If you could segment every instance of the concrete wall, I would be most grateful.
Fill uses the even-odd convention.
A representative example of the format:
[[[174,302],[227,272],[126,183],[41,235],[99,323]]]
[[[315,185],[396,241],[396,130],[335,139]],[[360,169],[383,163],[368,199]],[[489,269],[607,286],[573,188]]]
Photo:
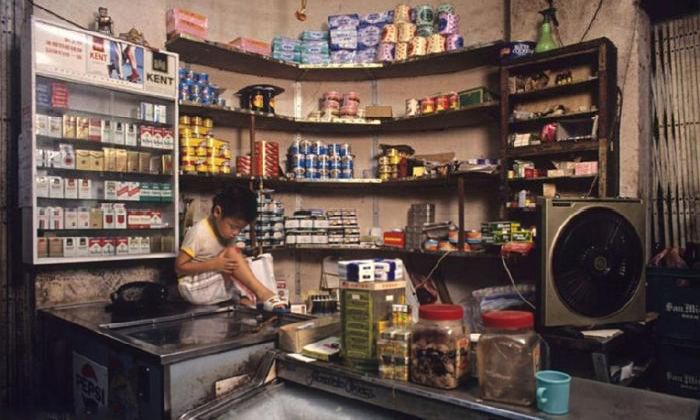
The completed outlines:
[[[320,29],[329,14],[386,10],[394,7],[396,0],[342,2],[338,1],[309,1],[307,22],[298,22],[293,15],[300,2],[293,0],[262,0],[254,2],[212,0],[198,1],[148,0],[130,8],[123,7],[123,2],[109,0],[90,2],[43,0],[42,5],[82,24],[91,24],[93,11],[100,5],[108,7],[118,34],[134,26],[143,31],[151,45],[159,47],[165,43],[165,9],[181,6],[209,16],[210,39],[226,42],[240,35],[269,41],[275,35],[296,36],[304,29]],[[622,195],[635,196],[643,189],[645,176],[637,162],[646,161],[648,153],[641,134],[648,133],[648,119],[639,115],[648,112],[648,88],[645,82],[648,77],[648,23],[644,14],[638,11],[633,0],[623,0],[616,2],[603,2],[603,7],[587,38],[607,36],[617,45],[619,60],[619,84],[624,83],[624,100],[621,148],[625,164],[622,168],[621,187]],[[160,278],[159,266],[112,269],[57,271],[41,273],[37,278],[37,299],[40,306],[105,297],[111,288],[125,281]],[[458,158],[497,155],[498,131],[494,122],[485,122],[484,126],[439,132],[382,136],[378,142],[412,144],[418,152],[455,151]],[[457,90],[487,84],[494,69],[477,69],[452,75],[378,81],[378,103],[393,105],[396,113],[401,114],[405,99],[447,90]],[[462,17],[461,28],[467,45],[503,39],[503,4],[499,1],[479,2],[471,0],[452,1]],[[377,197],[380,206],[379,225],[386,229],[403,226],[408,205],[412,202],[430,200],[438,204],[438,220],[456,219],[457,204],[453,194],[435,191],[421,192],[406,195],[390,194]],[[364,231],[373,225],[372,197],[337,192],[330,194],[310,194],[299,197],[287,194],[279,194],[289,212],[299,207],[357,207],[360,211],[360,223]],[[286,278],[294,293],[318,287],[320,255],[296,259],[288,254],[276,255],[277,278]],[[476,285],[503,282],[502,270],[491,267],[465,267],[466,262],[453,262],[445,273],[455,300],[459,301]],[[593,13],[594,3],[569,0],[558,0],[561,39],[567,44],[578,41]],[[512,39],[534,39],[539,16],[536,11],[545,7],[545,1],[512,0]],[[498,209],[496,191],[468,190],[466,227],[477,227],[482,220],[495,217]],[[312,109],[318,96],[328,89],[358,91],[364,104],[371,102],[369,83],[308,83],[302,85],[304,115]],[[366,136],[308,136],[309,140],[349,141],[357,155],[357,175],[372,168],[372,139]],[[254,76],[238,75],[207,69],[217,84],[235,89],[260,80]],[[248,152],[246,130],[216,129],[217,136],[232,142],[233,151]],[[259,138],[278,141],[284,151],[293,138],[293,133],[261,132]],[[285,94],[279,101],[279,113],[292,114],[292,94]],[[200,216],[207,212],[206,196],[194,194],[200,201]],[[477,268],[488,274],[477,279],[463,275]],[[289,91],[294,87],[289,81],[272,80]],[[427,270],[435,261],[426,261]],[[425,1],[411,1],[412,6]],[[300,280],[296,288],[294,279]]]

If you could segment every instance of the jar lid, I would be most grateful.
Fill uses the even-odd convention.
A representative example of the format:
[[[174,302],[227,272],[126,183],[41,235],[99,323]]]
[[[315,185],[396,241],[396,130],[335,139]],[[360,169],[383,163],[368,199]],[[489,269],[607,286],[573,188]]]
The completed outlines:
[[[462,320],[464,315],[464,311],[461,305],[445,304],[431,304],[427,305],[421,305],[419,308],[419,317],[422,319],[442,321],[443,320]]]
[[[534,318],[532,312],[520,311],[510,311],[506,310],[504,311],[492,311],[482,314],[482,318],[485,326],[494,328],[511,329],[532,328],[534,325]]]

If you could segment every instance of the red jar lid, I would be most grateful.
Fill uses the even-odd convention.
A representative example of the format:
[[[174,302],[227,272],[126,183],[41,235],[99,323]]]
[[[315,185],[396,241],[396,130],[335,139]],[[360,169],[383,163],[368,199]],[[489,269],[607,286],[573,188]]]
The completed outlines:
[[[487,327],[505,329],[514,329],[533,328],[534,324],[534,318],[532,312],[520,311],[510,311],[507,310],[503,311],[492,311],[482,314],[482,318],[485,326]]]
[[[427,305],[421,305],[419,308],[419,317],[423,319],[440,321],[453,320],[462,320],[464,315],[464,311],[461,305],[445,304],[431,304]]]

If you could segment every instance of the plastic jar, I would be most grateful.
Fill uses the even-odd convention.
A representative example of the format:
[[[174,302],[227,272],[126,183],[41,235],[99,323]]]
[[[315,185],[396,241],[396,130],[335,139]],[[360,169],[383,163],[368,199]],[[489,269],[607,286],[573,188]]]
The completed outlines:
[[[533,331],[534,319],[532,313],[523,311],[493,311],[482,314],[483,320],[486,330],[480,337],[477,349],[477,362],[481,397],[484,399],[526,406],[534,402],[536,388],[535,373],[539,370],[540,358],[540,337]]]
[[[468,334],[463,322],[464,311],[460,305],[437,304],[419,306],[419,320],[412,329],[411,350],[411,381],[415,383],[443,389],[452,389],[457,387],[461,379],[466,375],[468,368]]]

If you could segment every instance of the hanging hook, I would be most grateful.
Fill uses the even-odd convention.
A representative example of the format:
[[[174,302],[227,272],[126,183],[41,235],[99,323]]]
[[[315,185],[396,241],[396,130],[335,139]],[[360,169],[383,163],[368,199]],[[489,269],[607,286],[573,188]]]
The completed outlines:
[[[301,5],[299,9],[295,12],[295,17],[300,21],[305,21],[307,17],[306,12],[307,0],[301,0]]]

